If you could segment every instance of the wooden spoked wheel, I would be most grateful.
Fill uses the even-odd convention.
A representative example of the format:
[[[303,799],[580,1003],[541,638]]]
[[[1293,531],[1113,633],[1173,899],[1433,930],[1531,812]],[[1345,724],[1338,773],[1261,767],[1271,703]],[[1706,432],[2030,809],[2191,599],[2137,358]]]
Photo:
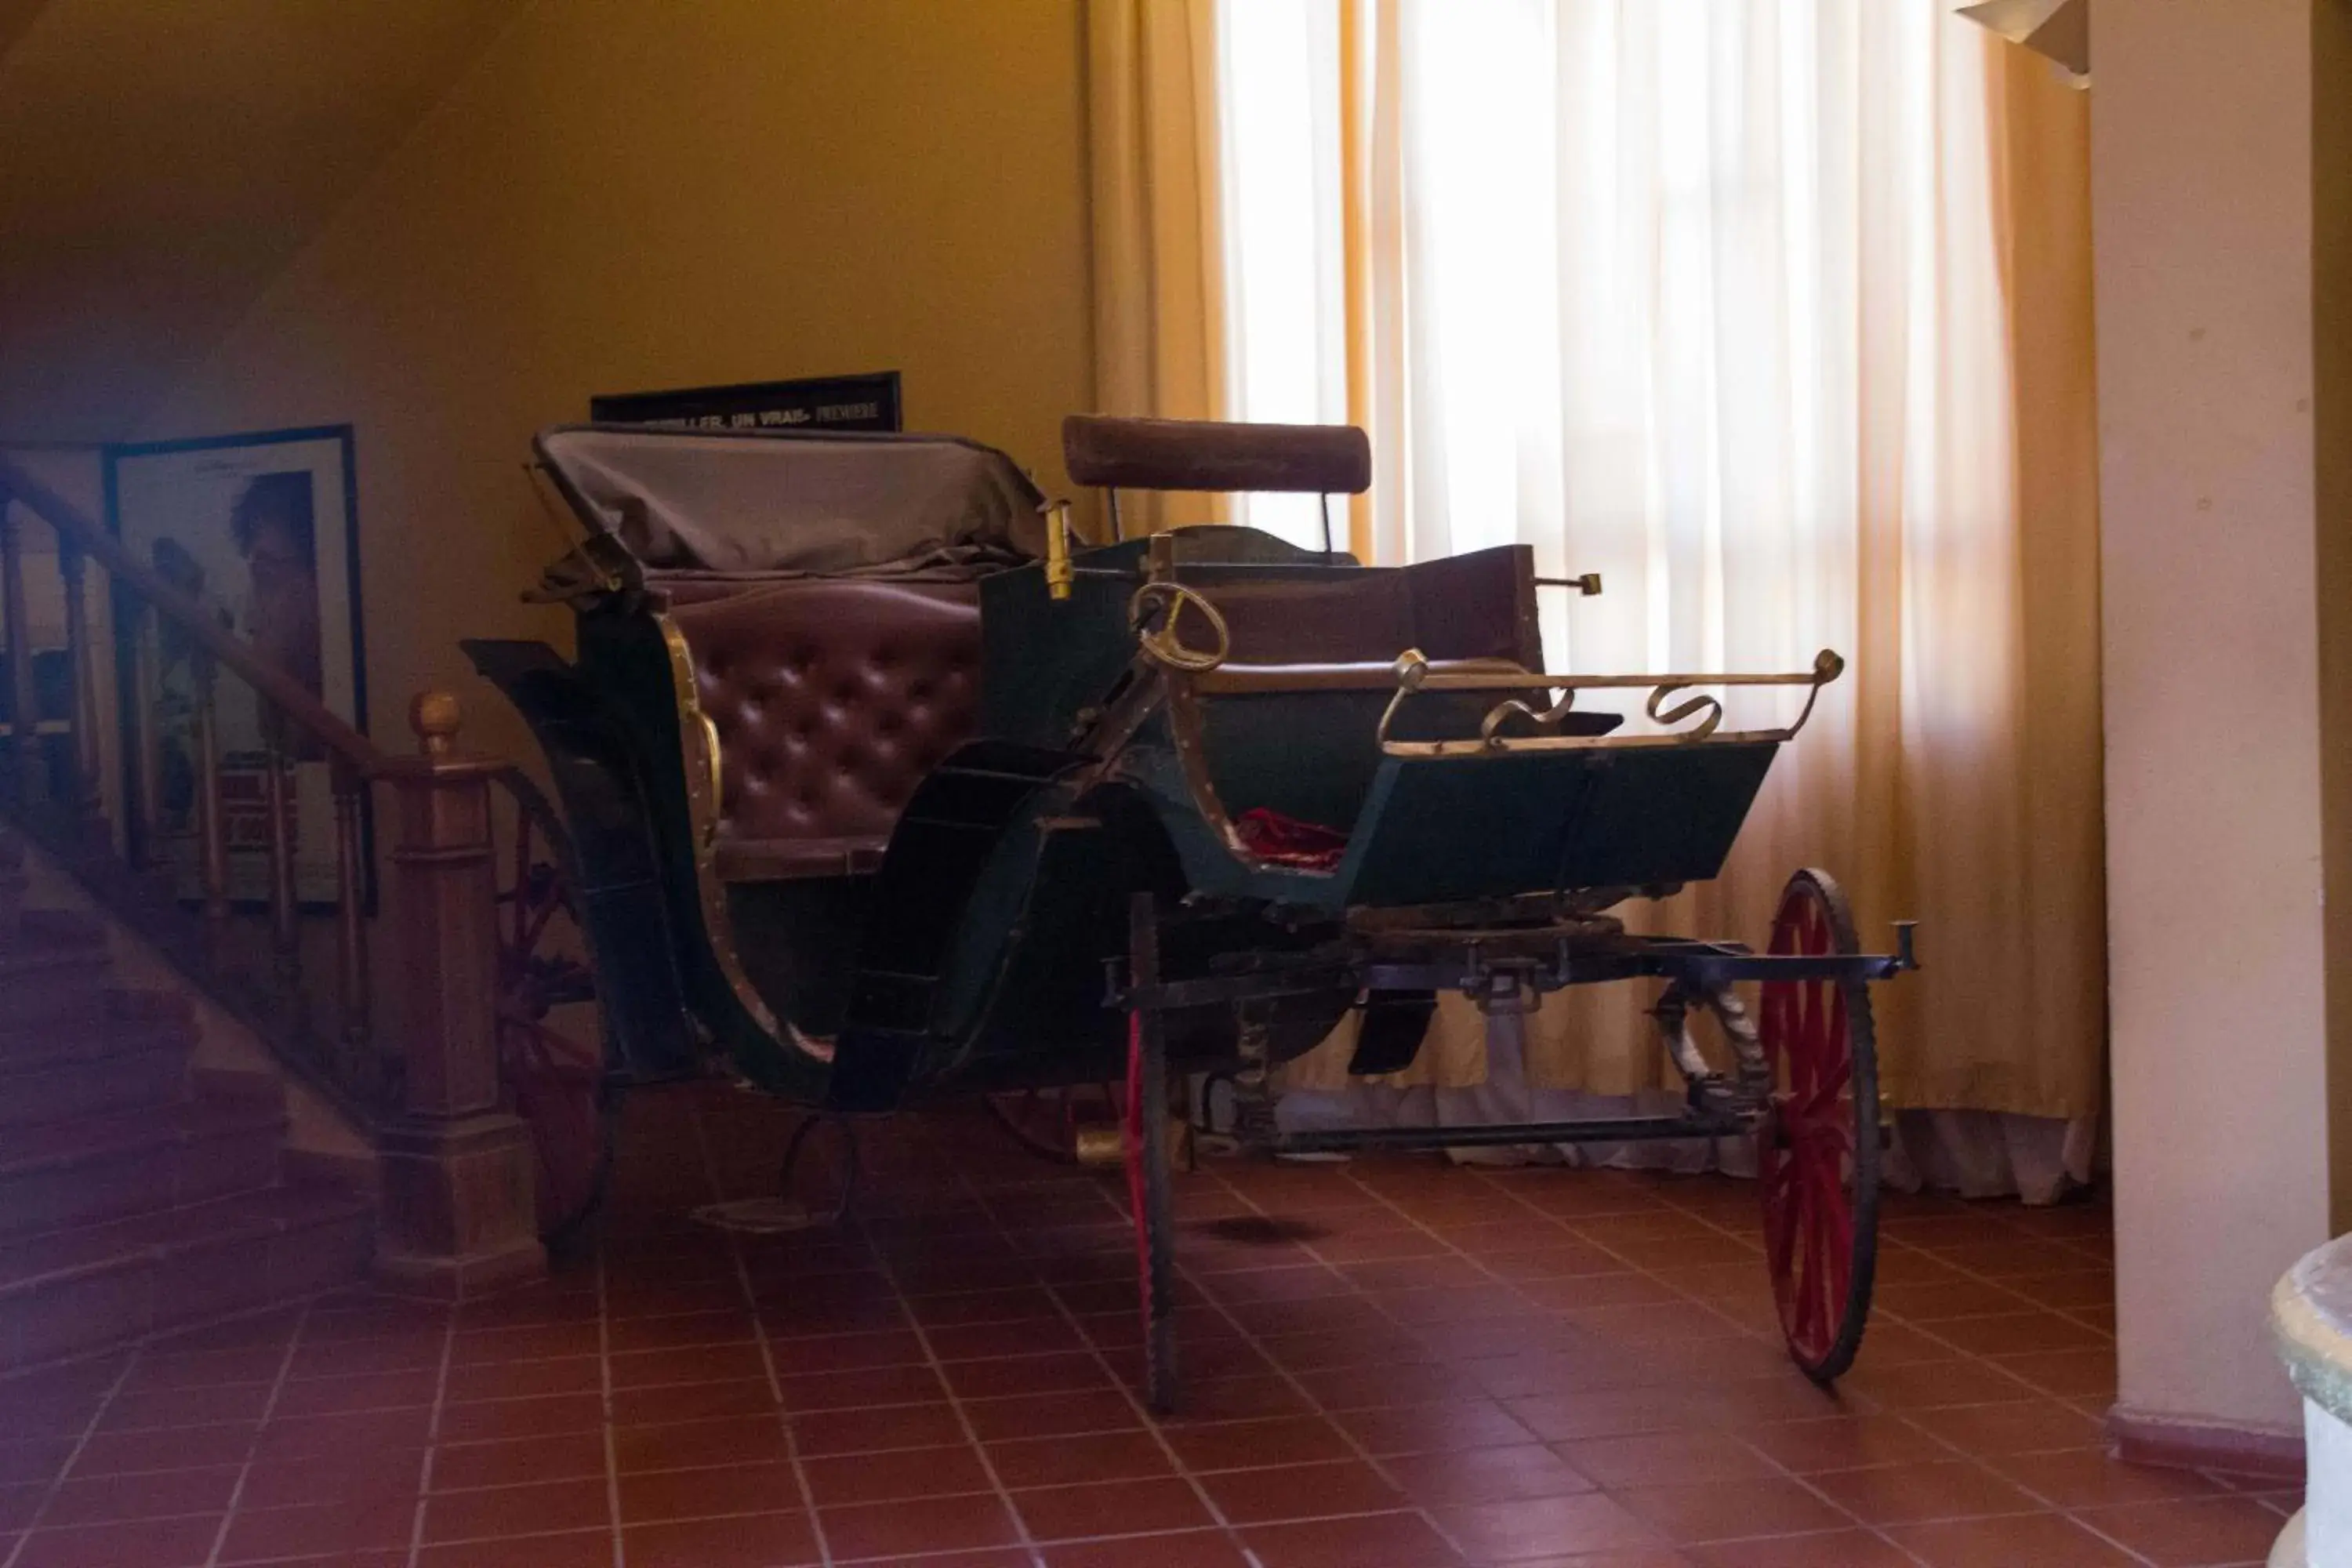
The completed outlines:
[[[1863,1336],[1874,1286],[1881,1142],[1873,1019],[1865,984],[1859,977],[1769,981],[1763,984],[1759,1028],[1773,1086],[1757,1136],[1757,1160],[1768,1263],[1780,1318],[1790,1354],[1808,1377],[1826,1385],[1851,1367]],[[1850,908],[1834,880],[1820,870],[1800,870],[1787,884],[1774,921],[1769,951],[1774,956],[1853,956],[1860,949]]]
[[[1178,1376],[1174,1334],[1174,1289],[1172,1175],[1169,1132],[1169,1070],[1162,1016],[1139,1005],[1129,1011],[1129,1042],[1121,1121],[1129,1209],[1134,1231],[1145,1369],[1145,1402],[1153,1415],[1172,1415],[1176,1405]],[[1158,985],[1161,974],[1155,900],[1150,893],[1137,893],[1129,903],[1129,979],[1139,993]]]
[[[1156,1035],[1139,1013],[1130,1015],[1130,1037],[1122,1119],[1129,1205],[1135,1228],[1139,1309],[1142,1321],[1147,1405],[1155,1415],[1171,1415],[1176,1404],[1178,1378],[1173,1334],[1174,1283],[1171,1157],[1170,1152],[1167,1063]]]
[[[525,779],[506,781],[518,807],[514,840],[499,891],[497,1022],[500,1072],[514,1110],[530,1130],[535,1154],[537,1222],[542,1241],[558,1249],[580,1236],[601,1205],[609,1180],[614,1141],[614,1115],[605,1083],[603,1037],[583,1008],[595,1000],[593,973],[577,953],[582,947],[573,897],[573,861],[570,838],[549,802]]]
[[[984,1101],[992,1116],[1021,1146],[1041,1158],[1063,1164],[1078,1163],[1078,1142],[1081,1130],[1115,1127],[1124,1119],[1124,1089],[1118,1081],[1099,1084],[1088,1083],[1002,1091],[987,1095]]]

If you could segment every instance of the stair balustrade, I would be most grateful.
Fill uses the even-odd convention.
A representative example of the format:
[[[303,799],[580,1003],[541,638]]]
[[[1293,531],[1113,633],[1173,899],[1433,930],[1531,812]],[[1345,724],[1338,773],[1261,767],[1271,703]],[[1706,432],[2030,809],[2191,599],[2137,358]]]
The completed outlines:
[[[515,776],[510,764],[459,752],[457,699],[427,692],[411,705],[415,752],[387,753],[37,478],[0,457],[0,603],[8,672],[0,810],[223,1007],[268,1042],[292,1075],[332,1103],[378,1147],[383,1199],[378,1271],[438,1292],[460,1292],[528,1275],[545,1266],[533,1231],[530,1136],[500,1102],[495,803]],[[234,884],[218,702],[231,680],[251,691],[262,721],[263,895]],[[158,647],[185,653],[193,688],[193,889],[181,884],[190,868],[165,853]],[[331,782],[333,879],[331,961],[306,964],[305,933],[320,934],[297,874],[295,758],[323,757]],[[26,581],[27,521],[53,530],[65,602],[66,696],[43,711]],[[393,1020],[379,1019],[373,1001],[371,816],[397,825],[383,879],[384,921],[402,1005]],[[89,607],[92,564],[100,572],[127,658],[101,670]],[[123,716],[121,847],[108,806],[100,714]]]

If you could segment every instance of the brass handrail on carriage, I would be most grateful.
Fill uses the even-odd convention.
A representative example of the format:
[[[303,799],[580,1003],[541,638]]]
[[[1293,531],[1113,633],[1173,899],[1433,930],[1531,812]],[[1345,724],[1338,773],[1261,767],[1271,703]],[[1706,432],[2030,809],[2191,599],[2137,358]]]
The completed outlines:
[[[1575,749],[1612,749],[1788,741],[1808,722],[1822,689],[1842,676],[1845,660],[1831,649],[1818,653],[1811,669],[1804,672],[1596,676],[1451,669],[1438,666],[1416,650],[1407,650],[1394,664],[1395,693],[1380,721],[1376,736],[1387,755],[1451,757]],[[1540,710],[1517,695],[1497,703],[1482,718],[1477,740],[1398,741],[1390,738],[1391,724],[1409,698],[1421,693],[1500,691],[1523,693],[1532,689],[1561,691],[1559,701]],[[1670,726],[1696,718],[1691,728],[1638,734],[1506,736],[1500,727],[1515,717],[1540,726],[1556,725],[1572,710],[1579,689],[1649,689],[1643,711],[1654,722]],[[1803,708],[1791,722],[1777,728],[1717,732],[1725,713],[1721,700],[1701,691],[1670,708],[1665,703],[1678,693],[1703,687],[1802,688],[1806,693]]]

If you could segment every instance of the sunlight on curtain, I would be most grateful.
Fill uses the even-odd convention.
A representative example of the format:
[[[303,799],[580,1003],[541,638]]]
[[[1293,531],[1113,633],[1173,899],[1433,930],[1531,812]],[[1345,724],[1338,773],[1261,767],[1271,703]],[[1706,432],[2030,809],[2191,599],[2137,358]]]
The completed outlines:
[[[1341,251],[1339,126],[1338,8],[1327,0],[1229,0],[1219,14],[1221,164],[1228,294],[1227,404],[1233,418],[1259,423],[1343,423],[1347,420],[1344,300],[1334,280]],[[1320,547],[1322,503],[1311,494],[1235,497],[1234,519],[1307,547]]]
[[[1895,917],[1920,917],[1928,971],[1882,989],[1881,1050],[1890,1102],[2076,1121],[2097,1111],[2104,1030],[2099,890],[2095,576],[2028,584],[2023,563],[2096,539],[2089,509],[2025,516],[2015,430],[2021,361],[2004,290],[1994,81],[1982,33],[1924,0],[1353,0],[1368,38],[1369,134],[1343,137],[1334,96],[1310,87],[1340,69],[1338,45],[1316,27],[1332,0],[1223,0],[1227,255],[1240,293],[1267,289],[1266,314],[1228,314],[1239,417],[1334,417],[1328,332],[1350,244],[1367,252],[1374,317],[1354,351],[1371,362],[1375,558],[1393,562],[1525,542],[1543,575],[1602,573],[1601,598],[1546,594],[1542,625],[1552,668],[1593,672],[1802,669],[1824,646],[1847,655],[1851,671],[1781,759],[1723,879],[1675,900],[1620,910],[1635,927],[1760,940],[1781,881],[1799,864],[1841,872],[1874,946]],[[1558,997],[1524,1028],[1528,1089],[1626,1096],[1658,1088],[1658,1056],[1630,996]],[[1484,1021],[1449,1003],[1420,1077],[1458,1086],[1485,1079]],[[1366,149],[1370,222],[1332,241],[1329,145]],[[1339,1060],[1327,1049],[1297,1081],[1338,1087]],[[2064,455],[2088,471],[2087,441]]]

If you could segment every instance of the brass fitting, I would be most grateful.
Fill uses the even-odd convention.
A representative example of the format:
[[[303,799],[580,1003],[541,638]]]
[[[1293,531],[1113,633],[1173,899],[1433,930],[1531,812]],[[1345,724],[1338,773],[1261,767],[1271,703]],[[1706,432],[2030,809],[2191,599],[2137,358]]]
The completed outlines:
[[[1048,532],[1045,579],[1051,599],[1065,602],[1072,595],[1074,574],[1069,542],[1069,501],[1059,500],[1047,504]]]
[[[1119,1122],[1085,1124],[1076,1129],[1074,1152],[1078,1165],[1089,1169],[1109,1169],[1123,1166],[1126,1157],[1125,1130]],[[1171,1163],[1183,1168],[1191,1163],[1191,1127],[1181,1116],[1170,1116],[1164,1132]]]

